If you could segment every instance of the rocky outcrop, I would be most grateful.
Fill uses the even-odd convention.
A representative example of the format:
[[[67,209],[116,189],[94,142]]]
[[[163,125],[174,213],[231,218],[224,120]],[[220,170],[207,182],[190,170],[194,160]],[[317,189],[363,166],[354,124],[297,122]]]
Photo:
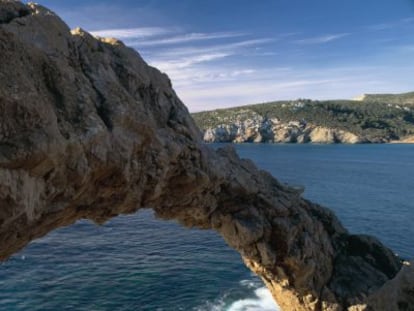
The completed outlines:
[[[200,134],[187,110],[174,92],[167,76],[148,66],[136,52],[114,39],[97,39],[80,29],[71,32],[54,13],[38,5],[0,0],[0,248],[0,258],[4,260],[33,240],[56,228],[74,223],[78,219],[85,218],[101,223],[119,214],[132,213],[141,208],[152,208],[159,218],[177,220],[185,226],[217,230],[231,247],[239,251],[246,264],[262,278],[284,310],[392,310],[410,303],[408,294],[414,283],[411,266],[407,266],[398,273],[402,264],[399,258],[374,238],[349,234],[329,210],[303,199],[297,191],[280,183],[267,173],[257,169],[251,161],[239,159],[232,148],[215,151],[202,144]],[[381,293],[397,286],[391,296],[395,303],[383,302]],[[394,307],[381,309],[384,303]]]
[[[409,136],[402,138],[404,139],[392,141],[392,143],[397,143],[412,144],[414,143],[414,135],[410,136]]]
[[[285,101],[280,101],[194,113],[192,115],[197,125],[204,131],[204,141],[209,142],[243,143],[247,142],[266,143],[321,143],[325,144],[338,143],[352,144],[359,143],[375,143],[404,142],[414,135],[414,107],[410,102],[412,98],[412,93],[391,96],[384,95],[370,96],[364,101],[347,100],[329,100],[323,101],[304,99]]]
[[[210,143],[220,143],[224,142],[231,143],[248,143],[252,142],[257,143],[314,143],[327,144],[338,143],[353,144],[365,142],[365,138],[359,136],[353,133],[341,129],[324,127],[309,123],[303,121],[294,120],[287,122],[282,122],[276,118],[268,119],[256,114],[252,117],[243,120],[239,120],[232,122],[224,123],[215,127],[210,127],[205,130],[203,136],[204,141]]]

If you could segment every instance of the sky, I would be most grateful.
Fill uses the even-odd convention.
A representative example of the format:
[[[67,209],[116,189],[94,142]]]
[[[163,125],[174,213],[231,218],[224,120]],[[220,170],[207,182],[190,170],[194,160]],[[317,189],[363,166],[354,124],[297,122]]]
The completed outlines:
[[[317,99],[350,99],[365,93],[394,93],[414,91],[414,0],[220,0],[122,0],[112,1],[72,0],[38,0],[39,3],[55,11],[72,28],[79,26],[95,35],[115,37],[137,50],[147,63],[168,74],[178,95],[192,112],[279,100],[304,98]]]

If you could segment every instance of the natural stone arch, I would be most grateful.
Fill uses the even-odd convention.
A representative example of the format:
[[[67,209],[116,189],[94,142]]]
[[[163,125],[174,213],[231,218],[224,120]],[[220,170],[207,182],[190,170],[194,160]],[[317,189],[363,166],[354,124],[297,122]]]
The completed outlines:
[[[200,142],[200,135],[186,109],[174,92],[167,76],[146,64],[136,52],[114,39],[97,39],[80,29],[70,32],[66,25],[53,13],[35,4],[24,5],[16,1],[0,0],[0,140],[0,258],[5,259],[32,240],[58,227],[68,225],[81,218],[88,218],[100,223],[119,214],[130,213],[144,207],[152,207],[158,216],[165,219],[176,219],[185,226],[217,230],[229,245],[239,251],[248,267],[261,277],[284,310],[364,310],[367,297],[396,275],[402,262],[374,238],[349,234],[330,211],[304,199],[294,190],[280,183],[267,173],[259,170],[249,160],[240,160],[231,148],[214,151]],[[395,290],[393,301],[397,307],[399,300],[411,303],[410,291]],[[411,270],[407,268],[397,279],[407,279]]]
[[[206,310],[243,305],[243,299],[249,299],[252,306],[271,302],[270,292],[265,292],[263,282],[250,271],[243,263],[238,252],[227,246],[223,240],[215,231],[186,228],[176,222],[157,219],[152,210],[142,209],[138,213],[118,216],[99,226],[88,220],[81,220],[72,225],[56,229],[40,240],[32,242],[0,266],[0,279],[2,283],[0,294],[0,310],[10,310],[14,308],[24,310],[30,306],[31,311],[54,310],[95,310],[100,308],[138,310]]]

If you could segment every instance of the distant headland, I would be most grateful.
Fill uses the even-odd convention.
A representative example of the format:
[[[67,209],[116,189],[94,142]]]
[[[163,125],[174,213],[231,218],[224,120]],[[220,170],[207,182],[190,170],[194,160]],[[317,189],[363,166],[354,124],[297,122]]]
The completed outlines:
[[[349,144],[362,143],[387,143],[391,142],[404,143],[414,143],[414,92],[400,94],[364,94],[352,100],[331,100],[321,101],[306,99],[300,99],[289,101],[278,101],[246,106],[194,113],[193,117],[203,133],[204,142],[262,143],[345,143]]]

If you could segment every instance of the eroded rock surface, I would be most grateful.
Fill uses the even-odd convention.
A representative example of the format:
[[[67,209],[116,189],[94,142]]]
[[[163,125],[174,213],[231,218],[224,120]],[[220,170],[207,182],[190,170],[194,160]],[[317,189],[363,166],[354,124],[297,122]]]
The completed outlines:
[[[368,143],[387,143],[392,142],[409,143],[413,141],[414,125],[414,92],[392,95],[371,95],[362,101],[346,100],[329,100],[323,101],[303,99],[279,101],[238,107],[219,109],[194,113],[192,115],[196,123],[203,132],[204,142],[225,143],[313,143],[324,144],[341,143],[345,144]]]
[[[337,143],[352,144],[368,142],[365,138],[359,136],[351,132],[336,128],[331,128],[317,125],[298,120],[283,122],[276,118],[269,119],[250,111],[251,116],[246,119],[233,121],[228,119],[226,123],[221,124],[216,127],[209,127],[203,131],[203,141],[210,143],[247,143],[311,143],[330,144]]]
[[[72,31],[52,12],[38,5],[0,0],[0,258],[4,260],[33,240],[56,228],[68,225],[81,218],[87,218],[99,223],[122,213],[132,213],[141,208],[153,208],[158,217],[177,220],[184,225],[217,230],[231,247],[239,251],[247,265],[262,278],[284,310],[397,310],[399,306],[409,306],[414,282],[411,266],[407,266],[397,275],[402,263],[395,255],[374,238],[349,234],[329,210],[301,198],[298,192],[280,183],[267,173],[257,169],[251,161],[239,159],[231,148],[215,151],[202,144],[200,134],[187,110],[174,92],[167,76],[148,66],[136,52],[114,39],[97,39],[80,29]],[[396,302],[383,309],[382,292],[397,288],[390,297]]]

